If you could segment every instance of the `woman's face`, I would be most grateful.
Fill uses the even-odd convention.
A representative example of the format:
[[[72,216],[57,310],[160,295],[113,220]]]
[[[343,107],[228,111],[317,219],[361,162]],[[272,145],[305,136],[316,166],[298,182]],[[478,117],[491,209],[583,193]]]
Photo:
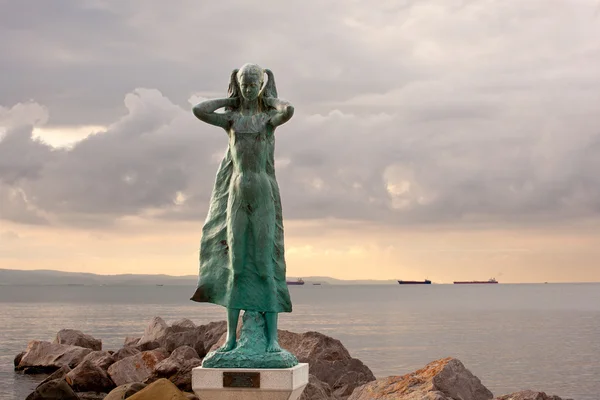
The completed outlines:
[[[239,84],[243,98],[248,101],[251,101],[257,99],[260,93],[261,85],[260,77],[255,74],[242,74],[239,80]]]

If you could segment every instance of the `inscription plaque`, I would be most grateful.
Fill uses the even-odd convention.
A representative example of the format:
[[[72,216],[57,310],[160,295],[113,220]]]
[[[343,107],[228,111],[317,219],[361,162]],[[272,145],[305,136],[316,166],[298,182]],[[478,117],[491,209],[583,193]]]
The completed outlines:
[[[223,387],[240,388],[260,388],[260,372],[223,372]]]

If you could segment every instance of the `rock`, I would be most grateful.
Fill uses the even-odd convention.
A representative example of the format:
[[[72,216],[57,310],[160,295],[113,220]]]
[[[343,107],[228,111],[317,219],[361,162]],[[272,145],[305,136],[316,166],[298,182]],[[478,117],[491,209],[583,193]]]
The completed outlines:
[[[50,375],[41,382],[38,385],[38,387],[50,381],[54,380],[65,379],[70,386],[72,383],[71,379],[67,377],[68,373],[72,370],[67,366],[63,366]]]
[[[206,352],[204,345],[204,336],[196,329],[168,334],[161,339],[161,347],[164,347],[167,351],[171,352],[180,347],[187,346],[194,348],[200,357],[204,356]]]
[[[71,387],[77,392],[88,392],[92,391],[109,393],[116,386],[112,380],[108,375],[106,370],[95,364],[93,360],[85,360],[66,375],[71,381]]]
[[[157,364],[152,375],[145,380],[144,383],[151,383],[162,378],[167,378],[176,385],[179,389],[187,391],[192,391],[191,383],[192,373],[192,369],[202,364],[195,350],[188,346],[183,346],[175,350],[169,357]]]
[[[144,351],[154,350],[160,348],[161,344],[157,341],[149,341],[151,342],[147,342],[140,344],[139,344],[134,347],[143,352]]]
[[[141,382],[148,378],[153,372],[156,365],[161,361],[168,357],[168,353],[163,349],[155,349],[157,350],[146,351],[120,360],[111,365],[108,369],[108,373],[114,383],[118,386],[128,383],[135,382]]]
[[[191,329],[187,329],[183,331],[177,332],[173,331],[173,327],[169,328],[163,337],[159,341],[160,345],[170,352],[181,346],[189,346],[195,349],[198,354],[201,358],[205,356],[207,352],[219,339],[226,331],[226,321],[214,322]]]
[[[13,363],[16,370],[22,358],[25,354],[25,352],[22,352],[18,354],[14,357]]]
[[[359,360],[351,357],[348,351],[339,340],[330,337],[317,332],[307,332],[300,334],[282,330],[278,332],[280,345],[296,356],[301,363],[309,363],[309,373],[319,380],[329,385],[333,391],[333,395],[343,398],[349,396],[356,387],[375,380],[375,377],[370,369]]]
[[[196,330],[201,336],[203,341],[204,347],[207,351],[212,349],[215,344],[219,341],[222,336],[226,334],[227,328],[226,321],[220,321],[216,322],[212,322],[208,324],[199,326]],[[202,357],[206,354],[197,353]],[[223,342],[225,340],[223,337]]]
[[[140,382],[134,382],[132,383],[126,384],[119,386],[111,391],[103,400],[121,400],[126,399],[143,389],[148,385]]]
[[[89,335],[85,334],[78,330],[68,329],[61,329],[57,334],[55,339],[53,343],[58,344],[63,344],[77,346],[94,350],[98,351],[102,349],[102,341],[93,337]]]
[[[39,386],[25,399],[28,400],[80,400],[68,383],[63,379],[51,380]]]
[[[127,336],[124,341],[124,346],[134,346],[138,344],[141,338],[142,337],[131,337]]]
[[[175,374],[168,379],[180,389],[180,390],[185,391],[192,392],[192,370],[197,367],[201,366],[202,361],[198,359],[192,359],[186,361],[181,368],[177,370]]]
[[[76,394],[80,400],[102,400],[106,397],[106,393],[98,392],[76,392]]]
[[[107,351],[95,351],[90,353],[85,357],[83,361],[90,361],[97,366],[104,370],[107,370],[109,366],[113,364],[116,360],[112,354]]]
[[[182,368],[187,360],[196,359],[200,358],[197,353],[194,349],[188,346],[183,346],[174,350],[169,357],[163,360],[156,365],[154,373],[159,377],[169,377],[175,374],[178,369]]]
[[[313,375],[309,375],[309,381],[302,394],[299,400],[327,400],[334,399],[332,391],[330,387],[327,383],[321,381]]]
[[[419,400],[423,399],[434,400],[451,400],[455,399],[468,400],[486,400],[494,398],[492,394],[459,360],[452,358],[446,358],[429,363],[423,368],[415,372],[401,376],[391,376],[368,383],[355,389],[348,400],[373,400],[377,399],[388,400]]]
[[[171,327],[177,329],[181,331],[184,331],[196,328],[196,325],[190,320],[186,318],[183,318],[172,323]]]
[[[131,400],[155,400],[159,399],[178,400],[189,400],[173,383],[166,379],[160,379],[128,398]]]
[[[141,353],[141,351],[135,347],[124,347],[119,350],[115,353],[113,355],[115,362],[134,355],[137,354]]]
[[[294,354],[301,360],[318,360],[329,361],[348,360],[352,358],[349,352],[339,340],[333,338],[320,333],[311,331],[300,334],[283,330],[278,331],[280,344]]]
[[[510,394],[501,396],[496,398],[496,400],[564,400],[558,396],[554,395],[548,395],[543,392],[534,391],[530,390],[525,390],[517,392]],[[566,400],[573,400],[571,399],[563,399]]]
[[[138,346],[147,343],[151,342],[156,341],[164,336],[167,330],[168,326],[164,320],[161,317],[155,316],[146,328],[143,335],[138,342]]]
[[[352,358],[348,360],[341,360],[331,361],[317,360],[309,364],[309,372],[313,374],[320,380],[328,384],[332,389],[335,395],[344,398],[350,395],[356,387],[375,380],[375,377],[369,368],[362,363],[359,359]]]
[[[21,370],[27,369],[31,371],[42,372],[53,371],[65,365],[73,368],[81,362],[92,350],[88,348],[70,345],[58,344],[42,341],[29,341],[27,349],[20,361],[18,366],[14,369]]]

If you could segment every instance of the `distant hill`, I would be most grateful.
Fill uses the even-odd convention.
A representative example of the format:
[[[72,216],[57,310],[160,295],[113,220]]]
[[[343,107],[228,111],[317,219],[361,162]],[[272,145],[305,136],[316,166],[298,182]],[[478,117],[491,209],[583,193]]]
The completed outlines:
[[[154,285],[158,284],[190,286],[195,284],[197,280],[197,276],[144,275],[140,274],[103,275],[88,273],[68,272],[49,270],[18,270],[0,269],[0,285],[67,285],[71,284],[82,285]]]
[[[169,285],[192,286],[196,284],[198,276],[194,275],[181,276],[132,274],[106,275],[102,275],[90,273],[68,272],[49,270],[22,270],[0,269],[0,285],[155,285],[160,284]],[[395,284],[396,280],[342,280],[329,277],[315,276],[309,277],[302,277],[306,284],[319,283],[324,284],[341,285],[386,284]],[[289,280],[294,280],[298,278],[295,277],[288,277]]]

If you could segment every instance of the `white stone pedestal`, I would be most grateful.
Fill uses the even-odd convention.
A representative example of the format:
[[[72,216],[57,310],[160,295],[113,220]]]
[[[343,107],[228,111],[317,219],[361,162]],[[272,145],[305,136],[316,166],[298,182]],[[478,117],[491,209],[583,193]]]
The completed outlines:
[[[192,370],[192,386],[193,390],[200,400],[298,400],[308,382],[309,376],[309,364],[301,363],[294,367],[286,369],[246,369],[224,368],[207,368],[197,367]]]

